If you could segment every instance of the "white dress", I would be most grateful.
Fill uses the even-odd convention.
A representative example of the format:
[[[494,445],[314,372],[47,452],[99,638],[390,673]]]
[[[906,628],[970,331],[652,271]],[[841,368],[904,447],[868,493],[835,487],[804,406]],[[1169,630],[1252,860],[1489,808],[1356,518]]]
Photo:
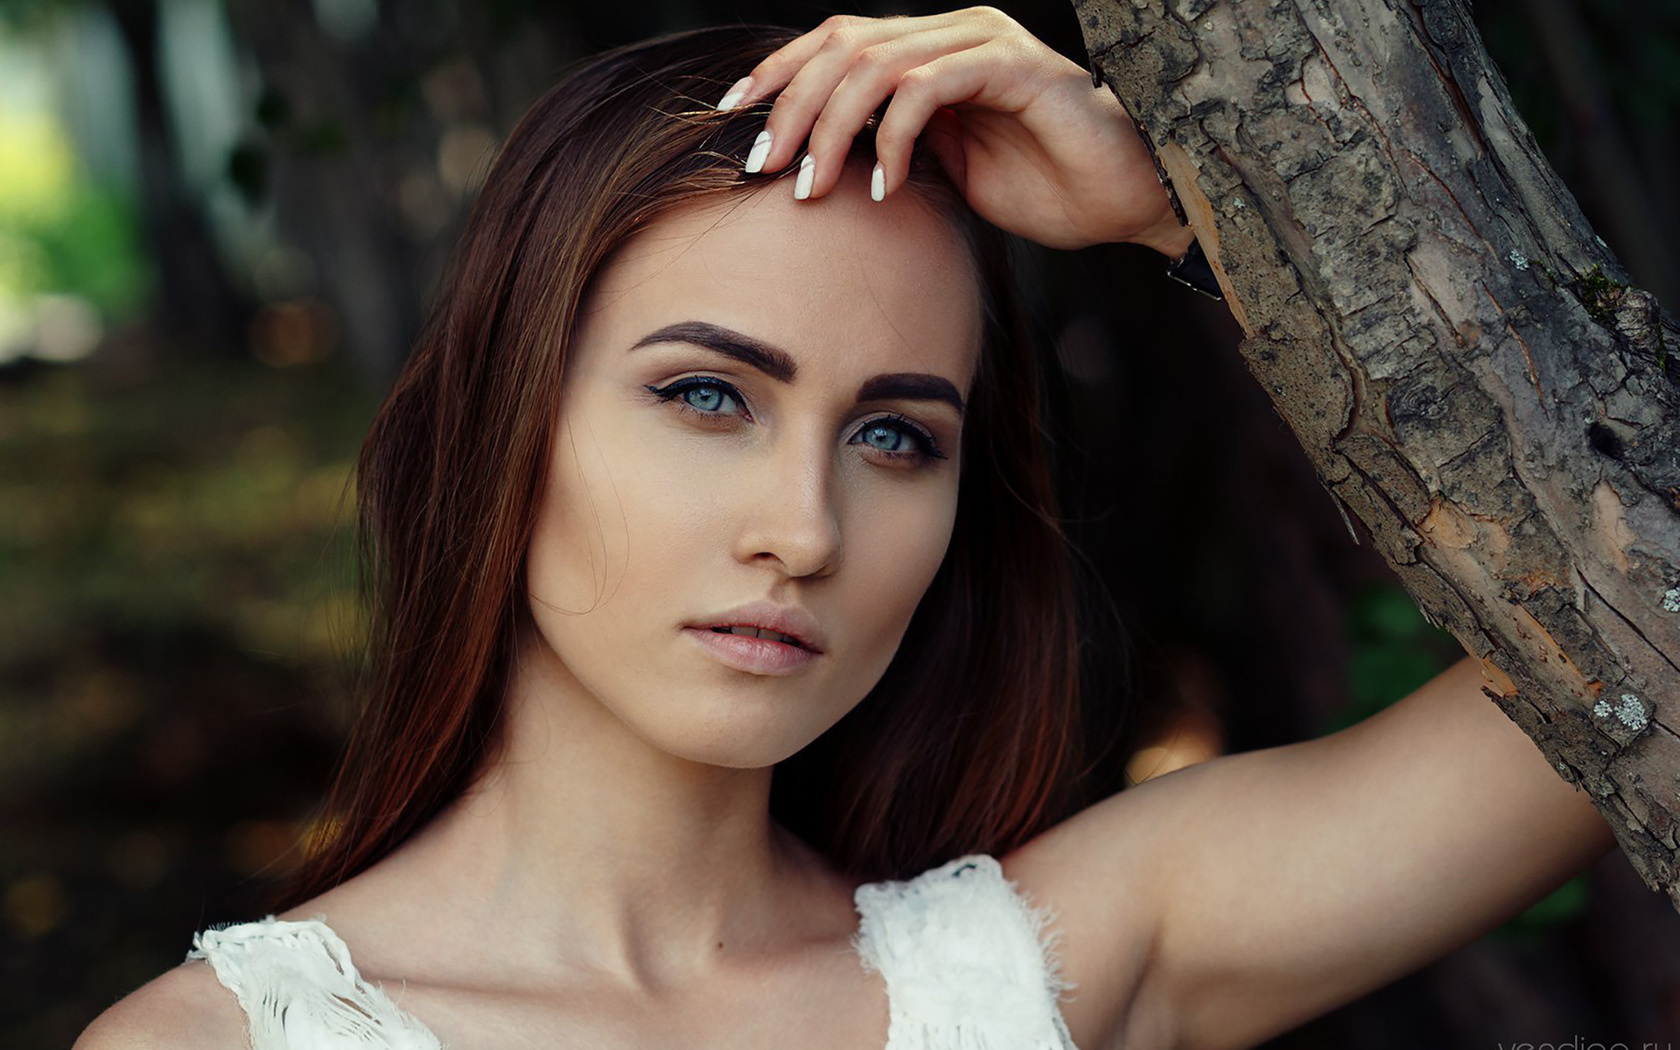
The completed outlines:
[[[890,1025],[885,1050],[1075,1050],[1059,1005],[1062,992],[1075,986],[1061,977],[1052,913],[1028,903],[991,855],[975,854],[956,859],[908,880],[861,884],[853,896],[861,923],[850,941],[866,971],[880,973],[888,993]],[[286,921],[269,918],[195,933],[187,959],[208,959],[221,983],[234,993],[247,1016],[252,1050],[445,1050],[439,1038],[358,973],[343,941],[321,920]]]

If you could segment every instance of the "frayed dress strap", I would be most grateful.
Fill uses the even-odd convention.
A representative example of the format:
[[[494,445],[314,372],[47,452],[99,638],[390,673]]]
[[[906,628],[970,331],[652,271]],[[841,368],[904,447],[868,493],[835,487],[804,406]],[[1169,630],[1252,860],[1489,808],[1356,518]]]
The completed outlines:
[[[958,858],[907,881],[870,882],[857,888],[853,897],[862,921],[852,941],[866,970],[881,973],[889,996],[888,1050],[1075,1050],[1058,1002],[1063,992],[1075,986],[1062,977],[1056,947],[1061,931],[1050,929],[1054,914],[1029,903],[991,855],[975,854]]]
[[[395,1005],[379,986],[369,984],[359,974],[342,939],[321,920],[283,921],[270,916],[262,920],[213,928],[195,934],[187,958],[209,960],[219,981],[235,995],[247,1015],[252,1050],[444,1050],[440,1041],[425,1026]]]

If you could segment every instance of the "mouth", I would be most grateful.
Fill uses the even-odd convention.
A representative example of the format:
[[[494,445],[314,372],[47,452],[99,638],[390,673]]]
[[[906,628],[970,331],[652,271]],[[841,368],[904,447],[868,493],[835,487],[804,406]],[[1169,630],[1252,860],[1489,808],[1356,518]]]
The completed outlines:
[[[729,668],[754,675],[777,676],[792,674],[815,664],[820,658],[818,651],[805,646],[796,638],[770,629],[742,626],[724,626],[704,627],[690,626],[682,632],[693,639],[712,658]]]
[[[792,635],[766,628],[741,625],[722,625],[705,628],[713,633],[751,636],[792,646],[807,651],[814,651],[811,647]]]
[[[760,599],[689,621],[685,628],[696,637],[711,643],[711,647],[727,646],[731,651],[775,654],[806,659],[824,654],[826,639],[819,620],[813,613],[801,606]]]

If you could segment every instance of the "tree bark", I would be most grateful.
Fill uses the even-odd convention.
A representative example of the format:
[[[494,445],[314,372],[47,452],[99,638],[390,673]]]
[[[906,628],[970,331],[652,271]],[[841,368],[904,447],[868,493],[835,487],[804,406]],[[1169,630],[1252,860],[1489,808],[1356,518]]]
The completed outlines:
[[[1561,775],[1589,790],[1642,879],[1680,908],[1675,820],[1680,811],[1680,743],[1674,730],[1680,675],[1680,326],[1628,277],[1548,164],[1515,109],[1460,0],[1074,0],[1097,84],[1106,82],[1135,118],[1216,272],[1244,336],[1240,351],[1340,506],[1361,519],[1423,612],[1482,661],[1489,696],[1532,737]]]

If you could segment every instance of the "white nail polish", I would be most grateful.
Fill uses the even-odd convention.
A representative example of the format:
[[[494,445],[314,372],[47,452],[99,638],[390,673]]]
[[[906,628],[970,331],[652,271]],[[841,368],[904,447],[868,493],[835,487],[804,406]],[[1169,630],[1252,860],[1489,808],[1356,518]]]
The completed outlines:
[[[752,82],[750,77],[740,79],[717,104],[716,109],[722,111],[732,109],[744,96],[751,86]]]
[[[811,191],[814,175],[814,159],[810,154],[806,154],[801,160],[794,191],[794,198],[800,200],[807,199]]]
[[[760,171],[766,159],[771,147],[771,132],[766,128],[759,133],[752,146],[744,168],[746,173],[756,173]]]
[[[878,161],[873,168],[871,179],[871,196],[874,201],[884,201],[884,168]]]

